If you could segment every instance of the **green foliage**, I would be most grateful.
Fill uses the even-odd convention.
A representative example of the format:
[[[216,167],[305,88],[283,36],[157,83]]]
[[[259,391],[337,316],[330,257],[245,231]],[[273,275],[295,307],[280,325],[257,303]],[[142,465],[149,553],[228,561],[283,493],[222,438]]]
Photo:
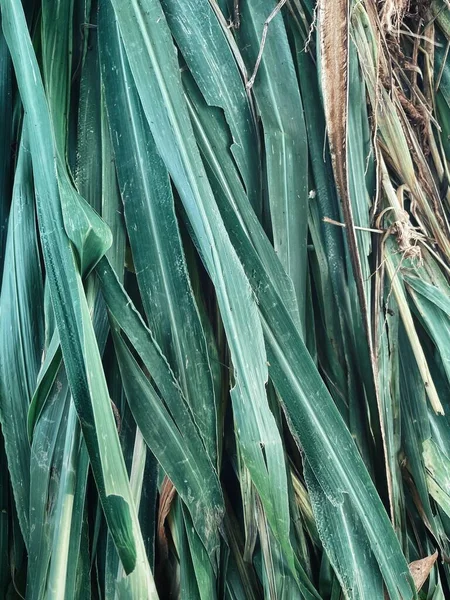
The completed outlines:
[[[200,0],[0,0],[0,574],[0,598],[53,599],[105,599],[269,600],[384,600],[440,599],[450,595],[450,224],[450,52],[450,10],[443,0],[429,2],[318,0]]]

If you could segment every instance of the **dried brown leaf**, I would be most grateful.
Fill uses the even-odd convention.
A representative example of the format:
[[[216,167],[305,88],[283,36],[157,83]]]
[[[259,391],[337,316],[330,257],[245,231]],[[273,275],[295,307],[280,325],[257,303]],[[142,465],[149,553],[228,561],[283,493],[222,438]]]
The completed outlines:
[[[348,183],[347,149],[348,97],[348,79],[350,6],[349,0],[319,0],[319,27],[321,62],[321,83],[328,136],[336,186],[341,200],[352,266],[355,278],[363,325],[366,334],[373,375],[374,390],[377,401],[384,452],[391,515],[393,519],[392,485],[390,468],[388,462],[383,414],[378,387],[378,371],[375,355],[364,287],[364,283]]]
[[[319,0],[319,25],[321,56],[321,83],[328,136],[336,184],[342,204],[352,264],[357,286],[358,295],[371,354],[373,355],[370,329],[360,259],[358,251],[354,221],[348,186],[347,157],[348,74],[349,38],[349,0]]]
[[[161,486],[159,505],[157,527],[157,538],[159,550],[160,552],[161,562],[167,560],[169,551],[168,548],[168,542],[165,527],[165,521],[170,511],[172,503],[176,494],[176,489],[170,479],[166,475]]]
[[[438,553],[436,549],[435,553],[424,558],[414,561],[409,564],[409,569],[414,581],[415,586],[417,591],[421,591],[420,590],[426,581],[437,559]]]

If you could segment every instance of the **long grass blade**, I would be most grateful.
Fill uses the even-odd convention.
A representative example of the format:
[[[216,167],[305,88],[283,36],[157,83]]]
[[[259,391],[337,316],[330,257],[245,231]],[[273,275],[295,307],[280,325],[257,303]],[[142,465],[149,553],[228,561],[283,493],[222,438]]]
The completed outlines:
[[[157,597],[146,557],[134,507],[105,382],[99,354],[76,261],[64,230],[55,152],[53,148],[53,135],[41,80],[21,7],[6,0],[2,5],[3,27],[18,78],[22,100],[29,116],[30,146],[32,158],[40,231],[55,316],[61,340],[61,345],[72,393],[83,428],[83,432],[102,499],[103,508],[127,573],[137,572],[132,578],[135,589],[142,597]],[[110,468],[114,463],[114,474]]]
[[[125,6],[117,2],[112,2],[141,101],[158,149],[179,192],[189,219],[203,261],[214,284],[233,362],[235,385],[231,392],[239,442],[254,483],[260,494],[272,527],[281,541],[292,571],[295,572],[294,559],[289,540],[289,526],[286,487],[286,473],[282,446],[277,427],[268,406],[264,387],[267,375],[261,327],[256,307],[246,277],[227,236],[204,171],[194,138],[182,92],[181,83],[169,29],[158,1],[147,0],[145,13],[135,3]],[[150,61],[153,83],[143,75],[143,65]],[[136,39],[145,49],[145,55],[137,50]]]

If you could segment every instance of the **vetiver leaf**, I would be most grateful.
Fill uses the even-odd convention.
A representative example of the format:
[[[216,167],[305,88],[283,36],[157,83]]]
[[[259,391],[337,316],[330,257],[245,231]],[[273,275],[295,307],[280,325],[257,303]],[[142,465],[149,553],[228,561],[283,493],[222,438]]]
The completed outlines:
[[[108,4],[102,8],[99,34],[103,49],[103,81],[108,108],[112,139],[115,145],[116,165],[124,203],[125,217],[133,255],[133,260],[147,318],[155,338],[172,367],[190,407],[212,463],[216,462],[217,446],[215,397],[204,336],[189,281],[174,210],[172,192],[167,171],[158,155],[134,85],[115,20],[106,14],[114,9]],[[214,587],[214,575],[204,547],[190,521],[188,532],[193,545],[210,566],[200,565],[200,570],[211,574],[209,580]],[[172,467],[165,470],[188,503],[196,487],[189,487],[188,496],[184,492],[184,478],[174,475]],[[163,466],[167,466],[167,459],[154,446],[154,434],[150,437],[145,427],[146,437]],[[200,585],[202,597],[211,599],[210,589]],[[130,125],[129,129],[123,128],[125,114]],[[121,94],[117,94],[119,82]],[[184,512],[184,519],[190,518]],[[142,425],[140,417],[136,420]],[[124,374],[125,384],[128,377]]]
[[[0,509],[1,509],[0,524],[0,593],[6,596],[11,577],[10,576],[11,569],[10,565],[9,546],[9,534],[14,527],[10,526],[15,522],[11,518],[14,514],[12,508],[12,504],[10,496],[10,482],[8,468],[7,458],[4,445],[4,441],[2,439],[2,447],[0,457],[2,472],[0,476]]]
[[[0,228],[9,215],[14,179],[29,190],[33,203],[12,205],[0,307],[0,445],[0,597],[28,600],[155,597],[151,571],[162,596],[200,600],[348,598],[406,600],[443,598],[450,584],[449,419],[449,301],[450,13],[447,2],[327,0],[129,0],[0,0],[0,17],[9,41],[0,33],[0,157]],[[306,276],[298,297],[278,253],[284,229],[291,246],[300,245]],[[283,219],[286,202],[307,189],[305,222]]]
[[[424,512],[432,530],[437,534],[437,530],[426,481],[426,474],[423,459],[423,442],[431,437],[431,431],[427,411],[426,395],[424,387],[421,383],[421,377],[409,342],[403,327],[401,327],[399,337],[400,379],[402,430],[403,446],[408,462],[408,468],[413,478]]]
[[[439,414],[443,414],[444,410],[431,375],[424,351],[418,337],[406,295],[405,287],[399,272],[399,258],[392,245],[387,245],[386,266],[387,273],[390,279],[392,292],[395,296],[399,309],[400,314],[418,365],[427,393],[427,395],[434,410]]]
[[[363,320],[370,346],[371,338],[368,319],[367,302],[364,290],[360,256],[358,250],[352,205],[350,200],[348,175],[347,152],[349,87],[348,83],[349,45],[349,0],[334,0],[328,1],[322,0],[319,4],[319,19],[321,86],[327,130],[330,146],[336,185],[342,205],[347,231],[347,237]],[[341,48],[342,52],[336,52],[337,47]],[[338,22],[340,27],[335,27]]]
[[[423,443],[423,457],[427,475],[427,482],[430,494],[433,498],[442,508],[446,514],[450,516],[450,496],[449,492],[450,472],[450,460],[448,457],[433,440],[425,440]]]
[[[157,342],[172,368],[193,414],[211,461],[215,463],[217,450],[215,397],[204,335],[190,285],[173,204],[173,198],[168,173],[158,154],[138,97],[110,5],[106,4],[100,14],[99,34],[102,52],[102,73],[116,164],[135,270],[148,323]],[[123,127],[124,118],[129,127]]]
[[[296,325],[300,328],[299,312],[292,281],[283,269],[263,228],[249,202],[235,165],[228,149],[228,132],[226,123],[220,111],[208,108],[189,72],[183,72],[183,83],[186,90],[186,100],[192,124],[198,145],[207,170],[211,185],[220,209],[219,199],[223,196],[239,221],[242,228],[256,250],[270,278],[276,281],[277,290]]]
[[[341,503],[343,491],[348,494],[353,508],[359,515],[370,544],[387,584],[395,597],[409,598],[410,583],[404,582],[400,597],[397,591],[398,581],[407,576],[407,566],[384,509],[345,425],[321,380],[279,293],[278,288],[266,272],[239,219],[228,202],[226,193],[227,179],[221,172],[221,165],[225,159],[220,159],[202,142],[209,137],[203,134],[199,143],[206,156],[212,172],[220,184],[216,189],[225,191],[217,194],[218,203],[231,240],[241,260],[258,301],[263,323],[269,362],[269,372],[282,399],[292,430],[299,442],[326,496],[332,504]],[[393,560],[388,559],[379,544],[378,536],[381,529],[388,538]],[[361,493],[368,494],[360,505]],[[372,507],[368,518],[368,505]]]
[[[42,5],[41,37],[42,41],[43,69],[43,75],[45,90],[51,116],[56,146],[64,160],[65,156],[70,92],[70,61],[72,50],[72,18],[74,7],[74,0],[59,0],[56,4],[47,0],[43,0]]]
[[[263,322],[270,367],[269,372],[284,403],[291,427],[301,445],[326,496],[332,504],[342,502],[342,491],[348,494],[353,508],[358,514],[384,577],[394,597],[408,598],[413,592],[409,584],[405,580],[399,597],[397,590],[398,582],[407,576],[407,566],[386,514],[348,432],[293,324],[276,287],[265,271],[239,220],[228,203],[224,201],[226,194],[217,194],[220,209],[232,241],[243,264],[258,300]],[[226,185],[226,179],[220,173],[221,160],[211,155],[208,161],[215,176]],[[392,556],[390,561],[379,545],[378,536],[381,529],[388,538]],[[362,493],[367,494],[364,503],[360,503]],[[368,518],[368,505],[372,507]]]
[[[189,68],[209,106],[216,106],[223,109],[233,137],[233,143],[230,148],[245,184],[246,191],[252,205],[257,214],[261,215],[261,176],[259,142],[253,110],[240,73],[225,35],[208,0],[187,0],[181,3],[174,0],[162,0],[162,6],[172,34]]]
[[[126,571],[130,573],[136,594],[143,598],[157,596],[145,553],[112,412],[98,350],[80,276],[72,249],[64,230],[59,193],[67,191],[64,186],[59,189],[52,129],[41,80],[21,6],[9,0],[3,0],[2,5],[3,28],[12,57],[24,106],[29,118],[30,142],[42,245],[54,310],[72,393],[81,422],[106,517]]]
[[[302,325],[304,329],[306,288],[308,205],[308,149],[302,102],[296,78],[294,65],[281,12],[270,21],[262,57],[253,88],[264,131],[266,170],[274,248],[286,271],[293,281],[298,303]],[[246,60],[247,69],[251,73],[257,60],[259,45],[265,22],[272,8],[265,0],[249,0],[241,5],[241,25],[237,32],[243,56]]]
[[[196,458],[187,441],[178,430],[177,425],[127,347],[118,333],[114,338],[126,394],[133,414],[143,432],[144,438],[163,468],[167,472],[195,519],[194,523],[209,553],[213,555],[217,550],[217,538],[216,531],[221,514],[220,496],[215,498],[211,491],[211,476],[207,478],[201,475],[202,470],[201,458]],[[191,475],[185,475],[188,468]],[[170,450],[168,451],[168,442],[170,442]]]
[[[191,556],[189,549],[187,535],[181,501],[176,496],[173,500],[170,512],[171,522],[171,533],[180,561],[179,589],[180,597],[185,597],[194,600],[200,600],[200,595]],[[214,592],[209,596],[214,600]]]
[[[450,298],[448,286],[444,279],[442,289],[416,277],[406,276],[406,281],[410,287],[410,294],[419,313],[435,344],[437,349],[441,356],[443,366],[447,375],[448,380],[450,381],[450,350],[449,346],[450,334]]]
[[[76,580],[81,562],[80,557],[83,524],[85,517],[85,502],[89,462],[85,443],[81,436],[78,417],[71,401],[67,418],[62,462],[63,466],[54,516],[54,528],[48,577],[46,587],[46,596],[55,598],[64,597],[68,599],[75,594]],[[98,54],[96,36],[91,35],[82,68],[81,90],[78,114],[79,114],[76,182],[80,192],[99,212],[105,206],[102,202],[103,180],[103,165],[105,160],[111,165],[111,157],[106,150],[106,156],[101,153],[101,162],[99,158],[98,146],[102,147],[101,140],[102,132]],[[100,352],[103,353],[108,331],[107,317],[96,280],[90,277],[85,286],[86,294],[89,309],[93,314],[93,323]],[[114,179],[111,189],[107,188],[108,200],[112,205],[114,230],[117,231],[117,199],[114,195]],[[117,255],[123,259],[121,248],[121,238],[118,234],[112,257],[114,261]],[[97,8],[94,2],[92,12],[95,17]],[[122,579],[123,573],[116,575],[117,579]]]
[[[206,553],[200,539],[195,533],[190,516],[184,506],[183,511],[183,518],[185,525],[190,554],[191,556],[200,597],[203,600],[213,600],[219,594],[216,590],[217,586],[216,578],[212,564],[207,559]]]
[[[318,4],[319,44],[318,58],[320,62],[321,91],[335,182],[343,213],[348,247],[348,253],[354,277],[349,279],[350,286],[356,285],[356,294],[359,304],[356,308],[354,294],[350,292],[352,311],[357,313],[354,319],[355,334],[358,341],[358,354],[363,373],[365,392],[368,396],[372,425],[376,437],[381,439],[384,454],[387,458],[386,437],[384,429],[382,403],[379,390],[378,371],[371,326],[368,287],[364,282],[369,276],[369,269],[366,260],[368,242],[361,244],[361,232],[356,233],[354,213],[364,213],[364,206],[366,199],[365,173],[361,169],[363,160],[367,163],[367,157],[355,156],[358,144],[353,137],[358,134],[357,120],[359,116],[353,107],[349,108],[349,94],[352,82],[351,78],[356,58],[353,45],[350,41],[350,2],[346,0],[332,0],[328,2],[322,1]],[[386,461],[386,472],[390,502],[392,503],[392,485],[389,465]],[[353,80],[353,92],[358,93],[357,104],[364,92],[360,87],[358,80]],[[366,339],[366,344],[359,341],[362,333]],[[342,48],[342,52],[335,52],[336,47]],[[357,243],[362,245],[362,253]],[[378,418],[375,412],[378,407]]]
[[[69,105],[70,61],[72,49],[71,47],[73,0],[60,0],[55,14],[53,1],[43,0],[43,66],[44,80],[55,139],[56,159],[61,206],[66,232],[77,251],[82,275],[88,273],[111,245],[112,241],[111,233],[97,213],[75,189],[66,166],[66,142],[68,125],[67,116]],[[83,128],[84,135],[89,135],[89,129]],[[81,107],[87,106],[89,102],[82,102]],[[90,185],[89,178],[84,181]],[[80,136],[81,144],[85,140]]]
[[[11,60],[3,32],[0,32],[0,141],[0,240],[0,278],[3,271],[4,254],[6,239],[7,221],[10,204],[11,181],[9,168],[11,164],[12,120],[12,85]]]
[[[346,497],[341,505],[335,506],[328,502],[310,467],[306,463],[305,474],[306,480],[320,536],[332,564],[340,581],[345,597],[351,599],[382,598],[383,580],[368,540],[363,530],[359,519],[352,510]]]
[[[43,285],[38,250],[35,220],[34,195],[31,173],[31,160],[28,143],[27,125],[25,121],[16,169],[5,259],[6,270],[3,278],[0,301],[0,417],[18,516],[24,539],[28,544],[30,489],[29,473],[30,467],[30,449],[27,433],[27,415],[37,377],[44,341],[43,325],[41,318],[43,307]]]
[[[74,490],[74,497],[71,527],[67,553],[65,557],[67,568],[65,575],[65,586],[64,591],[66,600],[76,600],[81,594],[77,589],[80,585],[85,587],[88,583],[89,573],[89,566],[86,562],[86,555],[88,551],[86,536],[86,503],[87,481],[89,466],[89,459],[86,446],[82,438],[78,448],[73,444],[73,458],[76,462],[77,468],[76,484]],[[57,560],[59,546],[56,544],[53,553]],[[58,542],[58,531],[55,531],[54,538]],[[61,519],[61,526],[64,527],[64,521]],[[69,486],[68,493],[71,491]],[[77,427],[80,427],[78,422]]]
[[[414,589],[407,571],[406,563],[384,509],[359,455],[353,441],[328,393],[323,385],[305,348],[291,333],[288,339],[280,332],[282,321],[268,310],[267,318],[264,314],[264,328],[268,346],[268,358],[271,366],[270,375],[284,403],[291,429],[299,440],[314,474],[331,504],[340,504],[344,501],[343,493],[348,494],[353,509],[360,519],[380,568],[391,598],[410,598],[414,596]],[[389,540],[382,548],[380,542],[380,530],[384,540]],[[314,404],[309,401],[315,397]]]
[[[114,337],[125,390],[133,415],[147,443],[189,507],[195,526],[212,558],[218,547],[217,528],[221,519],[222,499],[218,479],[211,461],[207,455],[179,384],[154,338],[118,281],[108,262],[104,258],[96,268],[105,300],[116,329],[121,329],[145,365],[162,397],[160,398],[118,333]],[[169,435],[178,440],[172,450],[165,440]],[[189,472],[185,472],[183,464],[192,465]]]
[[[66,375],[64,369],[60,370],[43,409],[41,417],[35,426],[36,434],[33,438],[31,446],[30,477],[30,532],[28,546],[30,558],[27,574],[27,600],[40,600],[45,597],[47,576],[50,562],[54,523],[55,509],[58,493],[58,487],[56,483],[61,475],[64,441],[70,397]]]
[[[267,369],[260,322],[248,282],[226,233],[205,174],[194,138],[183,96],[177,62],[166,21],[158,0],[145,0],[146,11],[142,11],[137,2],[126,5],[113,0],[120,30],[141,101],[158,149],[178,190],[193,230],[202,259],[214,284],[234,367],[235,385],[231,392],[238,439],[253,481],[261,497],[269,521],[284,550],[291,569],[295,573],[294,558],[289,539],[289,525],[284,457],[281,441],[273,416],[268,408],[264,385],[267,378]]]
[[[310,231],[319,265],[324,260],[328,266],[328,273],[321,267],[321,277],[327,284],[326,292],[330,284],[332,294],[327,294],[324,298],[325,325],[330,341],[330,350],[337,355],[332,359],[335,364],[327,369],[332,379],[331,388],[333,397],[342,411],[344,402],[349,406],[342,412],[367,465],[370,457],[370,440],[359,425],[361,418],[361,409],[359,401],[362,387],[361,382],[367,377],[364,356],[359,352],[361,336],[363,335],[362,322],[353,307],[357,301],[356,286],[349,260],[345,260],[348,252],[341,228],[324,222],[325,217],[338,222],[342,221],[336,189],[333,183],[333,175],[330,155],[323,148],[325,134],[317,136],[317,132],[325,132],[325,118],[322,107],[317,101],[320,91],[317,73],[311,58],[304,50],[305,42],[294,30],[299,79],[304,106],[313,179],[313,198],[310,202],[311,219]],[[344,378],[336,371],[342,369]]]
[[[62,362],[62,357],[58,333],[56,330],[52,337],[49,345],[45,349],[44,359],[38,374],[36,384],[28,411],[27,420],[27,426],[28,436],[31,441],[36,422],[39,417],[56,378]]]
[[[65,597],[68,566],[68,557],[71,539],[77,540],[73,525],[74,500],[76,496],[77,486],[77,479],[79,475],[85,481],[87,473],[87,461],[83,460],[86,453],[74,404],[70,402],[67,418],[64,447],[61,469],[61,475],[55,509],[55,526],[53,534],[53,542],[51,562],[49,570],[45,597],[54,600]],[[82,523],[84,504],[78,507],[78,514],[75,512],[75,519]],[[84,473],[80,466],[84,466]]]

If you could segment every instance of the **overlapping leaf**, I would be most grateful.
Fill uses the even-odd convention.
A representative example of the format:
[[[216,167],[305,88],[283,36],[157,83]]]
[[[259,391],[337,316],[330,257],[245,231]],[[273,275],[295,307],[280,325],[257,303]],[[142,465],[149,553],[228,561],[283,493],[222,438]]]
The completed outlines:
[[[106,516],[127,573],[135,572],[133,583],[143,596],[157,597],[145,554],[116,430],[98,350],[75,256],[64,230],[60,194],[68,193],[68,183],[58,187],[57,153],[54,148],[52,129],[42,84],[21,6],[7,1],[2,3],[3,27],[18,78],[22,101],[29,116],[30,146],[32,158],[41,239],[54,310],[71,390],[82,425]],[[94,248],[94,255],[100,250]]]

